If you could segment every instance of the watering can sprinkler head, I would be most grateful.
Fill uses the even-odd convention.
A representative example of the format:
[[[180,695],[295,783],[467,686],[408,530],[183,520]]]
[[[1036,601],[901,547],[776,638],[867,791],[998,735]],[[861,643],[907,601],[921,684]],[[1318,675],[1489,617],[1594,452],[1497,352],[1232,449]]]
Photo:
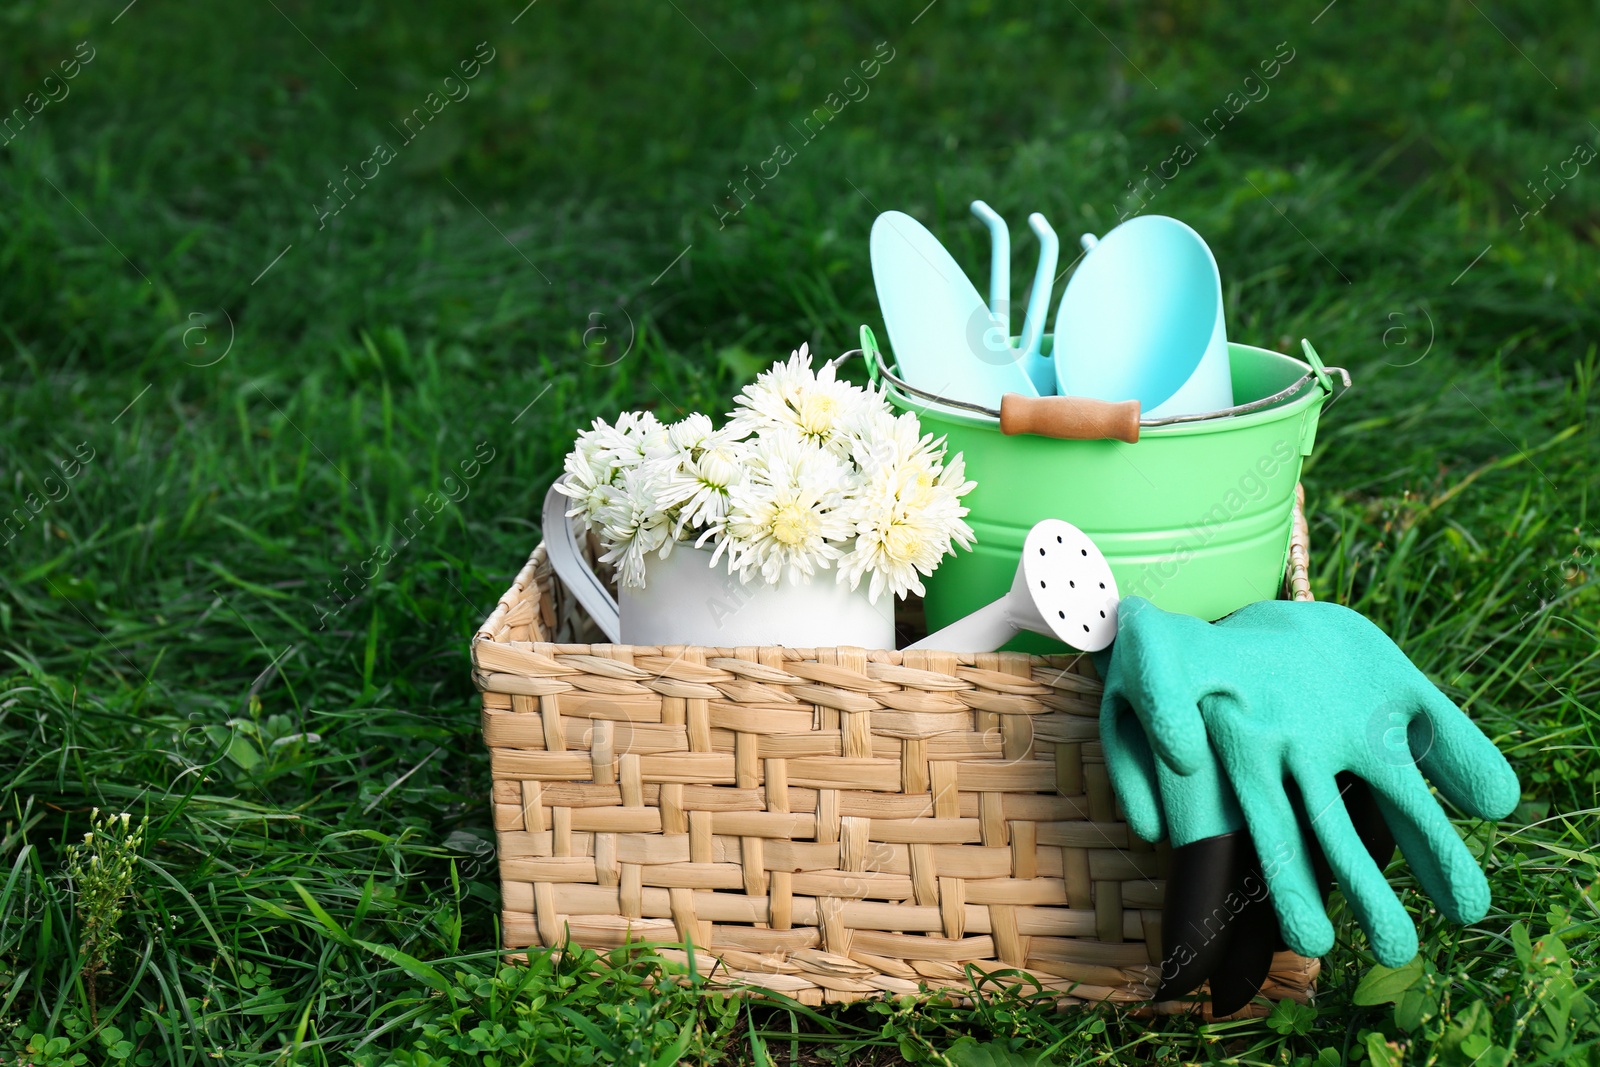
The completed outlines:
[[[908,647],[963,652],[986,652],[995,650],[1023,630],[1053,637],[1081,651],[1093,652],[1108,648],[1116,634],[1119,593],[1109,564],[1090,538],[1075,526],[1062,520],[1048,519],[1036,524],[1026,537],[1012,587],[1005,596]]]

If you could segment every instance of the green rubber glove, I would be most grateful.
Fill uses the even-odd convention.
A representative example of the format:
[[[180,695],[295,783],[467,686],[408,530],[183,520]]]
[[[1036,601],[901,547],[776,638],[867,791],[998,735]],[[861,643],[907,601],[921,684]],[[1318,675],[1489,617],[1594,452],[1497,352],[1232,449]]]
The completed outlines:
[[[1222,764],[1207,743],[1191,773],[1179,773],[1168,760],[1155,758],[1139,714],[1126,714],[1131,705],[1127,695],[1139,691],[1137,674],[1146,658],[1135,651],[1142,646],[1139,639],[1124,640],[1123,634],[1131,634],[1129,613],[1138,609],[1132,602],[1148,605],[1142,598],[1128,597],[1119,605],[1119,636],[1111,647],[1092,656],[1104,685],[1101,724],[1101,738],[1110,777],[1131,829],[1141,838],[1153,843],[1167,837],[1174,848],[1241,830],[1246,824]]]
[[[1286,941],[1299,954],[1318,957],[1333,947],[1334,931],[1322,907],[1312,860],[1284,782],[1297,785],[1317,840],[1381,963],[1402,966],[1418,951],[1415,928],[1351,823],[1334,776],[1348,770],[1368,783],[1390,830],[1425,890],[1452,921],[1475,922],[1488,911],[1488,882],[1427,787],[1425,774],[1446,798],[1474,817],[1500,819],[1512,812],[1521,795],[1516,775],[1494,745],[1376,626],[1356,612],[1332,603],[1268,601],[1250,605],[1215,624],[1163,611],[1141,597],[1127,597],[1119,605],[1118,634],[1107,670],[1101,722],[1108,769],[1131,828],[1148,841],[1170,828],[1174,843],[1226,831],[1232,812],[1226,790],[1212,787],[1219,761],[1256,846]]]

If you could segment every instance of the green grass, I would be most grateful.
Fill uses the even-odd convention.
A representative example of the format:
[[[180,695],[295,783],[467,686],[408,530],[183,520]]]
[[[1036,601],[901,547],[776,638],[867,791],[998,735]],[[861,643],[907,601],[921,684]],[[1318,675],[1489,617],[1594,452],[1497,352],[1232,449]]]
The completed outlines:
[[[1574,151],[1600,142],[1593,12],[1584,3],[1296,4],[1247,18],[1179,0],[1140,5],[964,2],[768,6],[594,2],[318,7],[296,0],[228,9],[116,0],[0,8],[0,107],[9,115],[86,39],[94,57],[0,152],[0,472],[8,498],[0,606],[0,1059],[44,1062],[451,1063],[498,1044],[498,1063],[551,1062],[981,1062],[999,1043],[1054,1062],[1383,1062],[1386,1037],[1415,1062],[1497,1062],[1481,1045],[1514,1048],[1518,1062],[1597,1061],[1600,1031],[1581,1006],[1597,975],[1600,655],[1596,460],[1600,460],[1600,171]],[[1388,977],[1400,1004],[1382,1004],[1364,937],[1346,920],[1313,1009],[1214,1027],[1103,1010],[1057,1014],[1002,996],[971,1012],[932,1002],[816,1012],[723,1000],[686,974],[673,986],[653,960],[574,957],[506,970],[495,952],[498,887],[466,640],[537,540],[537,504],[580,422],[629,407],[718,410],[742,379],[802,341],[833,354],[876,317],[865,235],[880,208],[917,213],[982,277],[987,240],[964,206],[979,195],[1014,221],[1041,209],[1065,238],[1142,209],[1181,216],[1206,235],[1224,267],[1233,338],[1283,349],[1305,335],[1358,383],[1329,413],[1307,472],[1317,593],[1368,612],[1498,740],[1522,776],[1526,803],[1502,826],[1462,825],[1490,873],[1494,911],[1467,930],[1442,922],[1399,863],[1389,873],[1422,927],[1425,972]],[[86,979],[84,880],[68,863],[96,808],[150,819],[104,974]],[[494,56],[410,145],[393,129],[486,40]],[[792,131],[883,43],[894,55],[812,142]],[[792,139],[795,157],[723,228],[729,187]],[[320,229],[332,180],[357,171],[383,141],[395,156]],[[1257,95],[1209,142],[1194,128],[1238,90]],[[1183,142],[1196,154],[1167,185],[1141,182]],[[1015,277],[1031,274],[1031,239],[1018,236]],[[1249,89],[1284,41],[1294,57]]]

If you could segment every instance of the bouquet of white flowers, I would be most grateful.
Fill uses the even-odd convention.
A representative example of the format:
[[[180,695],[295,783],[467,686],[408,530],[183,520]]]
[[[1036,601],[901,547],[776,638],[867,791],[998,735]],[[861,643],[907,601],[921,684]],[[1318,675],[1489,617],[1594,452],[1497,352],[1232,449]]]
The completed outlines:
[[[829,568],[854,591],[870,573],[869,598],[874,603],[885,590],[902,599],[909,591],[923,592],[922,581],[956,545],[970,549],[974,538],[960,499],[975,486],[964,478],[963,456],[945,456],[944,439],[923,434],[914,413],[893,413],[882,393],[837,380],[831,363],[816,371],[804,344],[787,362],[777,362],[736,397],[737,410],[720,430],[700,412],[667,426],[649,412],[626,412],[612,425],[600,419],[580,435],[564,466],[568,477],[559,489],[575,502],[571,512],[594,530],[622,585],[644,588],[646,555],[665,559],[678,544],[714,545],[713,563],[721,561],[744,582],[798,582]]]

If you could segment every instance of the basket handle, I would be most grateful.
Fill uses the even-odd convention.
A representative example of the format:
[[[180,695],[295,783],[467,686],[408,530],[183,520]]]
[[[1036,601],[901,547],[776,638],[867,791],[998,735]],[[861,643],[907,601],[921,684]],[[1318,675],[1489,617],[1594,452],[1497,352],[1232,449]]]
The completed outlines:
[[[620,643],[620,618],[617,602],[583,557],[572,522],[566,514],[570,499],[556,488],[567,480],[564,475],[552,484],[545,497],[542,510],[542,523],[547,557],[554,572],[612,643]]]
[[[1009,392],[1001,397],[1000,428],[1003,434],[1013,435],[1026,433],[1066,440],[1089,440],[1112,439],[1133,443],[1138,442],[1140,426],[1140,405],[1138,400],[1111,402],[1091,398],[1060,396],[1031,398]]]

